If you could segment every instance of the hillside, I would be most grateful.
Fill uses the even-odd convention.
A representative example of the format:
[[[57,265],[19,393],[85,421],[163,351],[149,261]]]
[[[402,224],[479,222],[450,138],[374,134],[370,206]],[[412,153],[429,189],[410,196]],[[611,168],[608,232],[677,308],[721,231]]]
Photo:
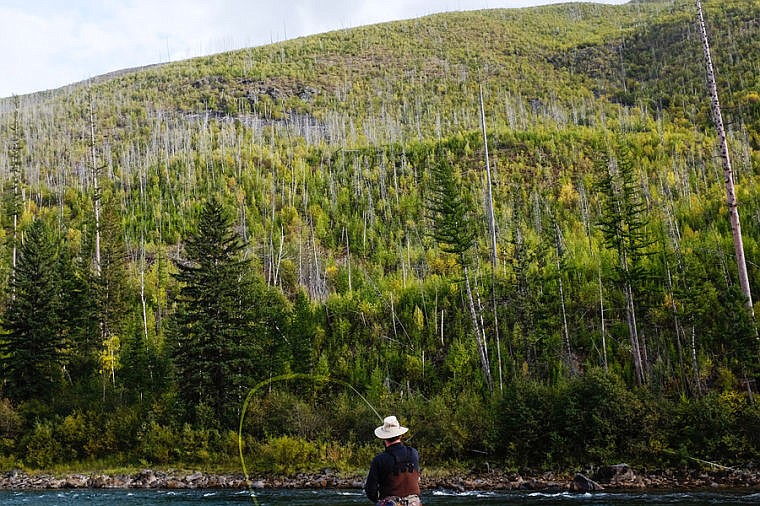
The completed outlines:
[[[114,73],[56,90],[0,101],[0,177],[3,186],[0,347],[4,380],[0,408],[0,464],[39,467],[80,460],[124,462],[234,464],[233,432],[241,416],[260,468],[290,472],[322,458],[331,466],[364,465],[374,419],[356,393],[381,412],[392,410],[413,426],[428,462],[474,461],[479,454],[507,467],[567,467],[624,460],[649,465],[689,465],[700,459],[740,465],[760,457],[760,410],[755,402],[760,356],[755,328],[739,286],[693,3],[654,0],[615,6],[576,2],[533,8],[448,13],[334,32],[206,57]],[[751,0],[704,1],[736,176],[752,290],[760,290],[760,160],[759,3]],[[481,86],[491,171],[486,171],[479,98]],[[264,386],[248,409],[249,391]]]

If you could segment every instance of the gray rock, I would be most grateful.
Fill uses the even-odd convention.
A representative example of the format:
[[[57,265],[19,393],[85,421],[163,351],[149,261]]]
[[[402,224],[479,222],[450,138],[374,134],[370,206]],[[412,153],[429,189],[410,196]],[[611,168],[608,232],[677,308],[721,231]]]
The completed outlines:
[[[636,476],[634,472],[628,464],[621,463],[613,465],[600,467],[595,474],[595,479],[598,483],[613,485],[621,485],[630,484],[636,481]]]
[[[573,479],[570,484],[570,490],[574,492],[584,493],[604,490],[603,486],[584,475],[578,472]]]

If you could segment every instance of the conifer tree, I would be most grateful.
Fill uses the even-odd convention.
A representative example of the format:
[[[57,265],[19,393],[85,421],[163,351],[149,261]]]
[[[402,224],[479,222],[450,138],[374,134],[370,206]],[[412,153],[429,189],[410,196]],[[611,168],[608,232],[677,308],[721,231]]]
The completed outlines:
[[[88,265],[83,265],[83,259],[75,254],[64,240],[60,246],[57,270],[58,280],[57,285],[61,308],[61,328],[66,350],[65,365],[65,379],[79,388],[81,392],[88,387],[95,377],[97,370],[97,353],[99,344],[97,319],[94,315],[93,291],[89,276]]]
[[[100,363],[101,373],[104,381],[110,381],[115,387],[116,381],[116,371],[119,367],[119,356],[121,328],[128,308],[129,296],[126,265],[127,255],[123,232],[115,204],[110,199],[102,202],[99,224],[99,250],[96,271],[91,282],[93,290],[94,304],[100,328]]]
[[[642,263],[643,258],[648,254],[646,249],[651,243],[647,231],[648,220],[646,206],[640,195],[640,190],[636,185],[631,157],[627,147],[621,146],[616,159],[610,159],[604,168],[605,172],[600,181],[600,188],[604,195],[603,214],[600,224],[607,247],[615,251],[618,257],[618,264],[615,270],[615,279],[623,293],[625,301],[625,314],[630,340],[636,382],[639,386],[646,381],[647,369],[647,351],[640,339],[637,318],[637,295],[647,274]]]
[[[475,230],[469,216],[472,205],[461,192],[455,176],[454,168],[448,157],[448,153],[439,152],[431,170],[432,185],[428,197],[428,210],[433,223],[433,236],[444,251],[455,255],[463,272],[469,310],[475,335],[482,368],[487,386],[493,391],[493,383],[485,335],[473,297],[469,275],[470,254],[475,238]]]
[[[234,425],[244,386],[249,385],[254,367],[254,350],[250,335],[253,318],[252,282],[249,262],[241,258],[243,242],[233,228],[230,216],[218,198],[211,198],[205,204],[201,212],[196,233],[185,242],[185,258],[176,262],[176,279],[182,284],[177,302],[177,309],[170,332],[173,337],[173,356],[177,385],[186,409],[187,419],[201,426],[207,426],[219,423],[227,427]]]
[[[16,402],[32,400],[51,400],[62,382],[63,347],[64,343],[61,331],[61,302],[58,288],[57,247],[45,223],[38,219],[30,226],[20,247],[16,273],[11,286],[16,296],[9,302],[4,319],[6,334],[0,342],[0,352],[6,396]]]
[[[314,334],[316,325],[312,308],[305,290],[300,289],[296,295],[290,320],[289,331],[290,356],[292,361],[291,368],[294,372],[303,373],[310,373],[313,365],[312,351]]]
[[[511,346],[511,361],[521,361],[528,371],[536,367],[537,357],[537,352],[534,341],[529,336],[535,332],[538,305],[534,295],[531,290],[531,282],[529,274],[529,267],[536,257],[536,251],[527,244],[522,215],[526,197],[521,189],[515,192],[511,225],[509,229],[512,252],[509,260],[514,276],[514,289],[510,297],[508,307],[514,321],[513,332],[513,339],[516,343],[522,340],[522,346]],[[518,353],[521,348],[522,354]]]

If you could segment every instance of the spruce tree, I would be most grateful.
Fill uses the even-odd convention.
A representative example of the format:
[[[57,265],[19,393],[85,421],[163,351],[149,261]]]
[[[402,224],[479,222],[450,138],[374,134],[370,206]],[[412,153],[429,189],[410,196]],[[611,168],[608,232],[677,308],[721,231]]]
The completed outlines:
[[[61,330],[61,302],[58,284],[57,246],[44,222],[37,219],[29,228],[20,247],[15,277],[10,284],[15,296],[10,300],[4,317],[5,335],[0,343],[3,378],[5,382],[4,395],[16,402],[33,400],[47,401],[53,399],[61,384],[63,376],[63,349],[64,342]]]
[[[481,324],[482,319],[476,307],[472,291],[469,275],[470,258],[475,239],[475,225],[470,216],[472,212],[472,203],[457,181],[455,169],[450,159],[450,155],[440,148],[430,172],[432,184],[427,196],[427,208],[433,224],[432,235],[444,252],[454,254],[463,272],[469,310],[476,341],[483,374],[489,390],[494,390],[487,347],[485,332]]]
[[[127,284],[127,251],[120,219],[115,202],[111,199],[104,199],[100,208],[99,229],[100,238],[98,258],[91,281],[92,293],[99,330],[99,340],[98,344],[100,368],[104,387],[106,382],[110,382],[112,386],[116,387],[116,372],[120,366],[120,353],[123,325],[129,306],[129,288]]]
[[[289,335],[288,342],[290,350],[291,368],[293,372],[302,373],[310,373],[313,366],[313,342],[316,329],[315,319],[311,305],[305,290],[301,289],[297,292],[294,303],[292,313],[289,323]]]
[[[599,187],[603,194],[602,205],[603,215],[599,225],[604,237],[606,246],[617,253],[618,263],[614,273],[614,279],[624,295],[625,303],[626,322],[628,327],[636,384],[641,385],[646,382],[648,366],[647,349],[640,339],[637,309],[639,308],[638,297],[643,290],[643,283],[648,276],[643,260],[649,255],[648,248],[652,243],[647,230],[649,223],[646,204],[641,196],[641,189],[636,183],[633,165],[629,148],[622,144],[617,151],[617,159],[601,159],[596,162],[604,172],[599,181]]]
[[[211,426],[220,423],[226,427],[234,426],[244,386],[249,385],[254,365],[254,349],[250,337],[253,305],[249,262],[242,258],[243,242],[233,228],[231,217],[218,199],[212,198],[204,206],[200,215],[197,232],[185,242],[185,259],[176,262],[176,279],[182,284],[177,302],[177,309],[170,331],[173,337],[173,359],[178,389],[185,407],[187,420],[202,426]]]
[[[67,382],[75,388],[74,400],[81,405],[87,405],[95,399],[100,390],[94,381],[98,368],[97,356],[98,348],[98,329],[97,320],[94,316],[94,306],[92,285],[86,268],[82,263],[82,258],[76,255],[65,239],[60,245],[57,263],[57,285],[60,302],[60,321],[65,352],[65,373]]]
[[[443,251],[456,255],[459,264],[463,267],[467,267],[471,263],[470,252],[474,243],[475,235],[473,224],[470,219],[472,204],[463,192],[457,180],[454,167],[451,162],[447,153],[439,152],[436,161],[431,168],[431,190],[427,195],[427,208],[433,224],[432,235]]]

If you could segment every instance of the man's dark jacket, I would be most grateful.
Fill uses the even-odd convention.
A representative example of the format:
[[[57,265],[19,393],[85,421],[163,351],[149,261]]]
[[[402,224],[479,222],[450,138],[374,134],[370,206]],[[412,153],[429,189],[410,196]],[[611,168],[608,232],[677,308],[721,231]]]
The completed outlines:
[[[420,494],[419,481],[420,476],[419,457],[417,450],[409,446],[403,444],[399,441],[387,447],[384,452],[378,454],[373,458],[364,488],[366,495],[370,501],[376,502],[380,499],[388,497],[403,497]]]

